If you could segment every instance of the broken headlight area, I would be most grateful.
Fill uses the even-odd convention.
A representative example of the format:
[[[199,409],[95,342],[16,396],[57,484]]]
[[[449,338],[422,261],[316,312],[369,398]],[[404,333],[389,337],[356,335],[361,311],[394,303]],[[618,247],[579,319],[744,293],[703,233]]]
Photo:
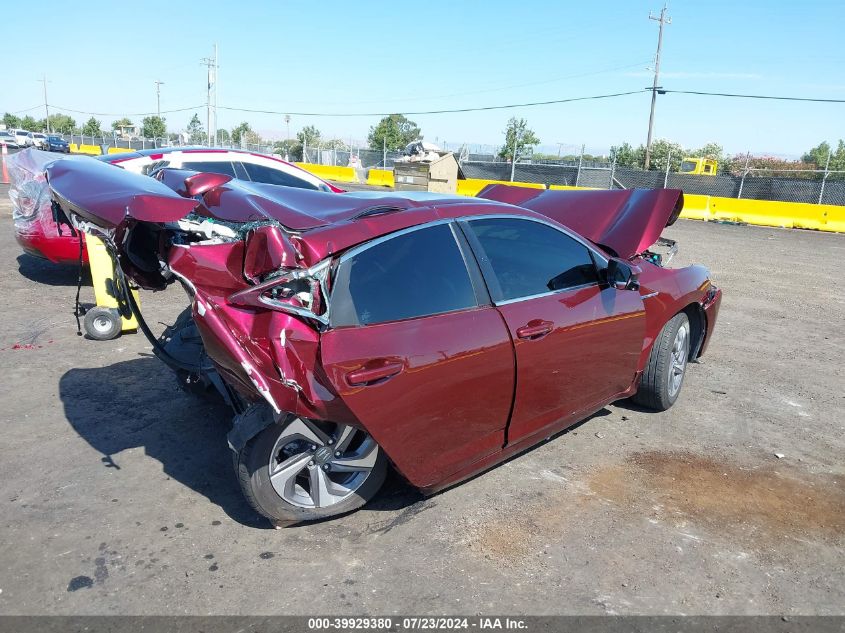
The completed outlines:
[[[678,251],[678,247],[676,241],[660,237],[654,245],[648,250],[644,251],[641,255],[643,259],[657,266],[664,267],[668,265]]]

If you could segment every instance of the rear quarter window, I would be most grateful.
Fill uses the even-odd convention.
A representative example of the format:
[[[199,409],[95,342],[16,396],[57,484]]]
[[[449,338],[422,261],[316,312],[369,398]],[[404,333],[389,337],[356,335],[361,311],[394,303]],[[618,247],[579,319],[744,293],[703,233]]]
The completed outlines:
[[[439,224],[396,236],[376,244],[341,262],[335,276],[331,300],[331,323],[333,327],[367,325],[447,313],[477,306],[477,301],[465,262],[449,225]]]

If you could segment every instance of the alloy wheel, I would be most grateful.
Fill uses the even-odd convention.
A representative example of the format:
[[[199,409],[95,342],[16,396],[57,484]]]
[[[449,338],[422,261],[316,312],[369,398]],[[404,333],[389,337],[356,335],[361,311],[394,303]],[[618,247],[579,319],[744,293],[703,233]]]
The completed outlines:
[[[282,430],[273,448],[268,466],[270,481],[277,494],[288,503],[303,508],[324,508],[343,502],[364,484],[376,464],[379,448],[374,439],[362,429],[348,425],[319,422],[297,417]]]
[[[668,388],[670,396],[674,397],[678,392],[682,383],[687,362],[688,354],[688,325],[683,323],[676,334],[671,349],[671,363],[668,378]]]

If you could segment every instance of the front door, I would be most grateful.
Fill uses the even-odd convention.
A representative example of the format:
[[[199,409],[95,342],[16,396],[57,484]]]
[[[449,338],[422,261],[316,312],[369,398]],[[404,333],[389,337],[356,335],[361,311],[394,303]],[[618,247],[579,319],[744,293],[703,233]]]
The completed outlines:
[[[607,263],[601,255],[559,228],[543,222],[524,218],[496,217],[471,220],[462,224],[477,253],[493,299],[506,322],[514,343],[517,367],[517,386],[513,412],[507,435],[508,444],[540,432],[552,432],[589,414],[629,387],[634,379],[645,330],[645,314],[641,297],[637,291],[618,290],[600,282],[599,267]]]

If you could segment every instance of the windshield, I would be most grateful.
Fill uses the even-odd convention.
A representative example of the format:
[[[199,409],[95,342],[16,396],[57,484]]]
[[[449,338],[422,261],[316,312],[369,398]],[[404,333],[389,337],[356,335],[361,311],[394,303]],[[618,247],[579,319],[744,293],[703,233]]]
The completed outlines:
[[[684,161],[681,163],[680,170],[682,172],[691,172],[695,171],[696,167],[696,163],[691,161]]]
[[[47,138],[52,141],[59,141],[63,140],[62,137],[55,135],[51,135],[47,137]]]

